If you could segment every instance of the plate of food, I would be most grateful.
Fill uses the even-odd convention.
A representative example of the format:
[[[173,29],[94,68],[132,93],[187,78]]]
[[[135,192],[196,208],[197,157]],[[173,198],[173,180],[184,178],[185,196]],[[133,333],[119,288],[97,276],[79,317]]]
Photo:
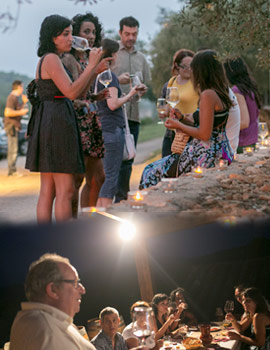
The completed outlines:
[[[193,337],[188,337],[184,339],[183,342],[184,347],[188,350],[192,350],[200,348],[202,345],[202,343],[200,339]]]
[[[210,328],[211,333],[212,332],[216,332],[221,330],[221,328],[216,326],[214,326]]]

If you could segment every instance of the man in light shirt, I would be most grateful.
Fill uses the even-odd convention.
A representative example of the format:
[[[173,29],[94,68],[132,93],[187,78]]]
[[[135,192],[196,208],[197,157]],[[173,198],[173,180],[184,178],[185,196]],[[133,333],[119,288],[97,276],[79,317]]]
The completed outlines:
[[[22,302],[22,310],[18,312],[11,328],[10,350],[79,350],[95,350],[95,347],[88,341],[81,336],[77,328],[73,323],[73,316],[80,311],[81,296],[85,293],[85,289],[81,283],[77,272],[68,259],[55,254],[45,254],[36,261],[31,264],[29,270],[26,280],[25,287],[26,295],[28,302]]]

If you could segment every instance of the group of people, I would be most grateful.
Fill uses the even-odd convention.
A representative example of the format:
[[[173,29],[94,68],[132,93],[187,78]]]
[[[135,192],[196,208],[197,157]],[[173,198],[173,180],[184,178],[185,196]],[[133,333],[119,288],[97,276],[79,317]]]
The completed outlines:
[[[97,206],[106,208],[113,200],[117,202],[127,197],[133,159],[123,162],[125,121],[122,106],[127,103],[126,110],[130,131],[134,136],[135,146],[139,135],[138,94],[143,95],[147,90],[146,84],[150,79],[150,71],[145,58],[135,47],[140,23],[134,17],[125,17],[120,22],[120,43],[109,39],[102,39],[102,27],[97,17],[89,13],[76,15],[72,20],[58,15],[47,16],[41,26],[38,52],[39,60],[36,72],[36,88],[38,99],[35,98],[35,91],[30,92],[29,99],[34,104],[28,128],[29,142],[26,164],[27,170],[40,172],[41,183],[37,209],[37,222],[50,222],[52,218],[52,207],[55,200],[55,217],[57,221],[66,220],[77,216],[79,191],[84,178],[85,182],[81,195],[81,207]],[[111,68],[112,80],[105,90],[99,79],[99,74]],[[88,43],[86,51],[74,45],[73,36],[86,39]],[[131,88],[131,77],[139,71],[142,82]]]
[[[176,177],[191,171],[192,166],[199,166],[207,168],[214,167],[216,159],[226,159],[230,165],[233,159],[234,153],[242,153],[245,146],[255,147],[258,137],[258,120],[260,104],[260,99],[257,86],[250,74],[247,66],[241,57],[226,60],[224,66],[218,58],[218,54],[213,50],[203,49],[194,54],[191,50],[181,49],[174,54],[172,69],[172,77],[164,86],[162,90],[162,97],[166,96],[167,89],[174,87],[178,90],[179,97],[178,104],[173,108],[167,108],[167,112],[162,111],[161,117],[167,117],[165,123],[166,131],[163,141],[162,154],[163,158],[147,165],[143,172],[140,183],[140,190],[155,185],[164,177]],[[171,148],[179,133],[186,135],[187,139],[186,145],[179,144],[179,150]]]
[[[125,137],[125,117],[122,106],[126,105],[128,124],[136,146],[139,132],[139,123],[138,98],[147,91],[146,85],[150,80],[150,70],[145,58],[135,47],[140,23],[133,17],[121,18],[119,31],[120,43],[110,39],[102,39],[102,27],[97,17],[89,12],[85,14],[78,14],[70,20],[57,14],[46,17],[41,26],[38,53],[40,59],[36,72],[36,83],[38,99],[31,99],[35,105],[33,109],[28,128],[29,144],[26,162],[26,169],[40,172],[41,180],[40,193],[37,206],[37,222],[48,222],[52,220],[52,207],[55,200],[55,216],[57,221],[66,220],[77,216],[78,208],[79,190],[85,178],[85,183],[81,193],[81,207],[106,207],[127,198],[133,159],[123,161]],[[260,100],[257,86],[242,58],[227,59],[223,66],[214,50],[206,49],[199,50],[196,54],[189,49],[180,49],[174,54],[170,80],[163,87],[162,94],[164,98],[168,89],[173,87],[177,89],[179,100],[175,108],[168,108],[164,114],[166,131],[163,142],[161,159],[146,166],[143,172],[139,186],[140,190],[155,185],[164,177],[177,177],[192,170],[192,166],[214,167],[216,159],[226,159],[230,165],[236,152],[241,153],[244,146],[255,146],[258,139],[258,119]],[[109,68],[112,72],[112,80],[106,89],[99,79],[100,74]],[[73,35],[87,40],[87,51],[73,45]],[[179,152],[172,148],[174,142],[185,135],[187,141]],[[135,74],[140,74],[141,84],[132,87],[131,80]],[[17,120],[11,117],[9,106],[4,113],[12,126]],[[14,115],[20,116],[27,111],[21,107]],[[15,171],[11,166],[10,172]]]
[[[25,284],[25,293],[28,301],[21,304],[22,310],[18,312],[11,329],[10,340],[10,350],[59,349],[82,350],[87,349],[96,350],[122,350],[135,349],[140,346],[138,338],[134,333],[134,323],[136,323],[136,330],[145,330],[148,324],[143,316],[143,310],[152,310],[153,316],[151,323],[153,332],[147,335],[145,341],[146,349],[159,349],[161,343],[158,341],[168,335],[176,336],[180,324],[191,326],[199,325],[197,319],[188,309],[183,288],[178,288],[172,291],[169,298],[166,294],[156,294],[150,303],[143,301],[137,301],[130,308],[131,318],[133,322],[125,327],[121,335],[118,331],[120,320],[118,310],[112,307],[105,307],[100,313],[99,317],[101,329],[97,335],[90,342],[83,337],[73,323],[74,315],[79,312],[82,297],[86,292],[81,282],[77,271],[67,258],[54,254],[45,254],[30,265]],[[235,289],[235,296],[238,302],[243,305],[244,313],[239,321],[232,313],[226,314],[226,318],[231,321],[235,331],[228,331],[228,336],[232,339],[239,340],[243,346],[242,350],[270,350],[270,313],[267,302],[258,289],[254,288],[244,288],[238,285]]]

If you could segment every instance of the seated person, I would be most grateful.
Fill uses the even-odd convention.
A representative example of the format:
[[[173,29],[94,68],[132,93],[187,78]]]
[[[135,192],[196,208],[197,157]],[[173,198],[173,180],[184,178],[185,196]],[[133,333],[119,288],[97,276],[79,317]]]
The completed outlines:
[[[196,317],[189,311],[187,309],[188,306],[185,299],[184,294],[184,289],[183,289],[179,287],[178,288],[172,291],[170,295],[170,297],[171,301],[175,303],[176,307],[175,315],[177,319],[180,319],[179,323],[183,323],[189,326],[193,326],[198,324]],[[172,328],[175,329],[177,325],[173,325]]]
[[[155,341],[156,341],[161,338],[165,335],[170,335],[171,331],[170,325],[171,326],[172,325],[176,318],[173,314],[169,315],[168,310],[169,297],[165,294],[160,293],[155,295],[154,296],[151,303],[155,318],[154,321]]]
[[[237,332],[233,331],[228,332],[229,337],[234,340],[238,340],[248,345],[250,350],[270,350],[270,312],[267,306],[265,299],[257,288],[247,288],[242,294],[242,304],[246,313],[250,316],[244,323],[240,324],[237,321],[231,313],[226,314],[226,318],[231,321],[233,326]],[[247,329],[251,324],[251,336],[245,336],[242,332]]]
[[[129,349],[139,346],[139,341],[137,337],[133,334],[132,329],[132,323],[130,323],[130,324],[126,326],[122,333],[123,336]],[[147,302],[141,301],[137,301],[131,306],[130,311],[131,315],[131,319],[133,319],[133,313],[135,308],[138,307],[150,308],[150,306]],[[151,336],[146,339],[145,342],[146,346],[150,349],[154,348],[155,346],[155,341],[154,336],[151,335]],[[143,318],[142,320],[137,319],[136,321],[141,328],[144,329],[144,322]]]
[[[97,350],[128,350],[127,346],[123,337],[120,333],[117,332],[120,321],[119,315],[118,311],[114,308],[110,307],[106,307],[101,311],[99,316],[101,328],[101,330],[90,342],[95,346]]]
[[[175,153],[150,164],[144,169],[139,188],[142,189],[156,185],[164,177],[178,177],[191,171],[193,166],[198,166],[207,168],[214,167],[216,159],[227,159],[230,165],[233,158],[233,152],[229,143],[225,130],[230,108],[232,107],[232,102],[229,95],[229,88],[222,64],[218,61],[216,52],[211,50],[204,50],[197,53],[191,62],[192,80],[195,89],[200,95],[199,109],[192,115],[195,122],[194,126],[190,125],[190,121],[176,109],[171,109],[169,118],[165,121],[165,126],[170,129],[175,129],[186,134],[191,137],[185,147],[181,154]]]

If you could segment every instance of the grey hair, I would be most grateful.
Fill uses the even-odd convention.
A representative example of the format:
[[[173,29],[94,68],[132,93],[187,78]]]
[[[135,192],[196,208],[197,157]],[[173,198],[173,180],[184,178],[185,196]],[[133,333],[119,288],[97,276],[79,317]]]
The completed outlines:
[[[105,307],[107,308],[102,309],[99,315],[99,319],[102,320],[103,320],[105,316],[111,314],[116,314],[119,318],[119,314],[118,310],[112,307]]]
[[[37,302],[42,302],[46,294],[46,286],[51,282],[56,282],[62,279],[63,277],[61,274],[59,267],[59,263],[64,263],[70,265],[70,260],[66,258],[56,254],[50,254],[48,253],[41,256],[38,260],[33,262],[30,266],[26,279],[25,284],[25,291],[26,297],[28,301]]]

